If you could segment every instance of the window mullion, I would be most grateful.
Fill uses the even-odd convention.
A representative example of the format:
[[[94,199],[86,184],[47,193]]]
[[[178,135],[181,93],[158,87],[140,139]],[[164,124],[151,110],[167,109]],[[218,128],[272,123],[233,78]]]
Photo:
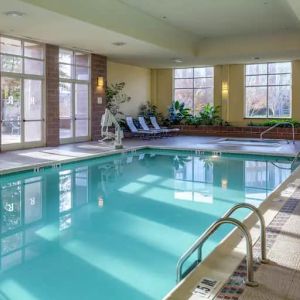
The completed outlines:
[[[269,64],[267,64],[267,100],[266,98],[267,102],[267,113],[266,115],[268,119],[269,117]]]
[[[194,82],[195,75],[194,72],[194,67],[193,70],[193,77],[192,81],[193,83],[192,87],[193,93],[192,91],[193,95],[193,115],[195,115],[195,97]]]

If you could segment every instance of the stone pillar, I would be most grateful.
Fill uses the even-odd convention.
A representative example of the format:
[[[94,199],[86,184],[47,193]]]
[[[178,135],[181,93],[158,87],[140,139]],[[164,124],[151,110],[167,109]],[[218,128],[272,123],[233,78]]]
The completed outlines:
[[[57,46],[47,44],[45,53],[46,63],[46,84],[45,88],[46,102],[46,110],[45,123],[46,133],[45,140],[46,145],[51,147],[58,146],[60,142],[59,139],[59,47]]]
[[[92,53],[91,58],[91,139],[94,141],[100,140],[101,136],[100,125],[101,117],[105,110],[106,105],[105,94],[106,85],[107,79],[107,61],[106,57]],[[97,82],[98,77],[103,77],[104,81],[104,87],[98,87]],[[102,104],[101,102],[102,97]]]

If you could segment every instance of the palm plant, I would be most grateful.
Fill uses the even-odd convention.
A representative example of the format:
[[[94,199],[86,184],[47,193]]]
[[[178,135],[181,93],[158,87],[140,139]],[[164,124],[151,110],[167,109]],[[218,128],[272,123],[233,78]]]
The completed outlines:
[[[149,119],[149,117],[154,116],[157,118],[158,122],[163,123],[164,119],[163,115],[162,114],[158,112],[158,109],[156,105],[151,104],[151,103],[152,102],[148,101],[144,104],[140,105],[139,110],[139,115],[144,117],[147,119]]]
[[[213,106],[209,104],[206,104],[203,108],[198,117],[201,124],[202,125],[222,125],[223,121],[219,115],[219,111],[220,107],[218,106]]]
[[[122,118],[124,114],[121,112],[120,107],[121,109],[121,104],[131,101],[131,97],[122,92],[125,86],[125,82],[121,82],[119,83],[111,84],[111,85],[107,87],[105,92],[106,100],[106,106],[117,119],[118,120],[122,119]]]
[[[168,110],[169,112],[169,120],[171,124],[180,124],[182,120],[188,119],[191,115],[190,113],[190,109],[185,107],[185,105],[183,102],[181,103],[177,100],[171,104],[171,105]]]

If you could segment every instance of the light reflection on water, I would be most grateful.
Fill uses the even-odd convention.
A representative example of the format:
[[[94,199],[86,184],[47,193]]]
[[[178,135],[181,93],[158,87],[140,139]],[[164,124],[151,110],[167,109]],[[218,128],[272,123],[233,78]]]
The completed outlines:
[[[78,289],[90,287],[86,293],[87,299],[96,299],[99,292],[106,299],[111,299],[112,289],[117,288],[113,297],[127,296],[119,299],[160,299],[174,284],[176,263],[179,256],[210,224],[236,203],[243,201],[257,205],[284,180],[290,175],[290,162],[282,159],[276,164],[269,160],[256,157],[221,157],[214,159],[208,156],[198,157],[178,155],[161,155],[152,153],[123,157],[116,157],[112,160],[98,160],[65,166],[59,170],[45,170],[37,174],[26,173],[0,178],[1,216],[1,232],[0,289],[10,299],[16,299],[10,290],[6,288],[7,276],[34,298],[43,299],[80,299],[81,295]],[[53,276],[59,279],[50,290],[38,285],[39,275],[44,268],[49,268],[49,278]],[[229,228],[222,230],[210,241],[206,254],[210,252]],[[67,279],[65,271],[69,268],[73,270],[79,269],[82,273],[81,281],[72,274]],[[81,282],[70,287],[64,282],[71,279]],[[87,268],[88,263],[96,268],[98,273]],[[103,260],[106,256],[111,260],[111,267]],[[140,277],[136,274],[144,274],[137,288],[136,282]],[[49,264],[57,263],[57,268],[52,270]],[[95,290],[89,286],[88,282],[95,283]],[[90,253],[100,253],[93,258],[89,257]],[[80,263],[69,256],[78,256]],[[60,293],[56,294],[55,287],[60,287]],[[119,267],[127,276],[120,275]]]

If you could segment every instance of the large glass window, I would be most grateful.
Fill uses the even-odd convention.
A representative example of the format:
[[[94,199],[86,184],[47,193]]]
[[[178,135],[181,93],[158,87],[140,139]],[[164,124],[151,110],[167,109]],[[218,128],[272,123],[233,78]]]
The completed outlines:
[[[287,118],[291,117],[291,88],[292,78],[291,80],[292,67],[290,62],[285,62],[281,63],[250,64],[245,66],[245,116],[251,118]]]
[[[90,59],[88,54],[80,52],[64,49],[60,49],[59,56],[60,96],[59,95],[60,105],[60,139],[70,141],[87,139],[89,135],[89,98],[90,76]]]
[[[44,48],[41,44],[8,37],[0,36],[1,94],[1,144],[7,147],[16,148],[23,144],[29,143],[42,144],[43,138],[43,125],[44,121],[43,106],[43,93],[44,67]]]
[[[174,99],[184,103],[186,107],[190,108],[193,114],[200,112],[205,105],[209,104],[213,105],[214,99],[214,78],[214,67],[200,67],[198,68],[182,68],[174,70]]]

